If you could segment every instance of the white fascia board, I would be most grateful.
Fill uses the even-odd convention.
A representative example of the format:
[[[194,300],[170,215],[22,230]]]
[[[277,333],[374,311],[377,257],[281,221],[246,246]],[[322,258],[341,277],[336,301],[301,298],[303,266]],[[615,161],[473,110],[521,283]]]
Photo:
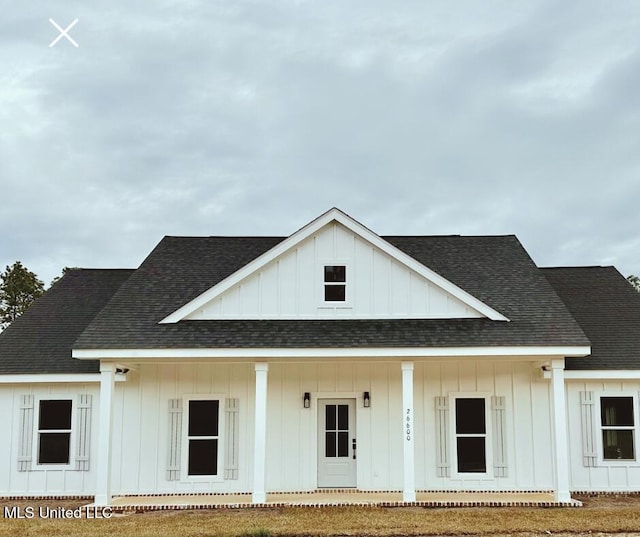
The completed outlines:
[[[73,350],[72,357],[79,359],[113,359],[124,360],[147,359],[231,359],[331,358],[390,358],[477,357],[584,357],[590,353],[590,346],[545,346],[532,347],[503,346],[505,347],[454,347],[432,348],[419,347],[411,348],[278,348],[258,349],[247,348],[209,349],[129,349]]]
[[[483,319],[484,316],[471,317],[467,314],[457,312],[444,317],[440,314],[436,315],[430,314],[403,314],[401,318],[397,318],[391,317],[387,314],[375,314],[369,315],[361,314],[354,314],[347,317],[323,318],[316,315],[303,315],[295,316],[291,315],[278,317],[264,314],[258,315],[232,315],[216,318],[216,320],[232,321],[247,320],[258,320],[299,321],[308,320],[306,321],[328,320],[338,322],[342,320],[367,320],[371,321],[380,320],[441,320],[478,319]],[[207,320],[200,320],[197,322],[207,322]],[[346,310],[350,310],[350,308],[342,308]]]
[[[263,254],[160,321],[159,324],[169,324],[178,322],[243,280],[250,275],[306,239],[330,223],[335,221],[397,260],[429,281],[460,300],[466,305],[492,320],[501,321],[509,321],[509,319],[403,252],[337,208],[332,208]]]
[[[23,384],[44,383],[48,384],[59,383],[100,383],[100,374],[10,374],[8,375],[0,375],[0,384]],[[126,376],[121,374],[116,376],[116,382],[126,381]]]
[[[640,380],[640,370],[564,370],[564,380]],[[550,372],[545,371],[544,378],[550,378]]]

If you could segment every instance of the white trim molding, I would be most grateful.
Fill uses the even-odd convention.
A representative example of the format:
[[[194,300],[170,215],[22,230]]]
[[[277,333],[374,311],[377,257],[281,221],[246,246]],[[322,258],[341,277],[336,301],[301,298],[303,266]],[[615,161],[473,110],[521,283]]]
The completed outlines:
[[[163,319],[158,323],[163,324],[176,323],[193,313],[229,289],[296,246],[332,222],[337,222],[364,240],[393,258],[403,265],[412,270],[482,315],[494,321],[509,321],[509,319],[459,287],[441,276],[391,244],[337,208],[332,208],[275,246],[194,299],[190,301]]]
[[[48,384],[57,383],[100,383],[100,373],[94,374],[26,374],[0,375],[0,384],[25,384],[44,383]],[[115,378],[115,382],[121,382],[126,381],[126,374],[116,373]]]
[[[75,349],[72,353],[73,358],[84,359],[125,359],[129,360],[146,359],[281,359],[310,358],[396,358],[499,357],[533,358],[538,357],[583,357],[589,355],[591,351],[590,346],[498,346],[494,347],[389,347],[335,348],[207,348],[197,349],[191,348],[159,349]]]
[[[577,380],[640,380],[640,370],[572,370],[566,371],[565,369],[564,377],[566,381]],[[550,372],[544,371],[544,378],[550,378]]]

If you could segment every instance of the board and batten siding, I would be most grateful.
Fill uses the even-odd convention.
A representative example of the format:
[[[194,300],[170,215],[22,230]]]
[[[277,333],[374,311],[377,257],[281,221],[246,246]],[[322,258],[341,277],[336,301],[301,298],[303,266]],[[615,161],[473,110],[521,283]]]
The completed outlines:
[[[251,461],[253,446],[254,375],[252,364],[223,365],[191,364],[187,365],[142,365],[135,371],[129,372],[127,382],[117,384],[114,400],[113,461],[113,491],[118,494],[130,494],[164,492],[181,492],[188,493],[249,491],[253,467]],[[223,414],[225,398],[239,399],[239,447],[238,456],[239,464],[238,479],[217,481],[179,479],[167,480],[170,438],[169,401],[190,396],[205,396],[217,393],[222,396],[221,409]],[[225,437],[222,429],[219,449],[224,449]],[[183,419],[181,437],[188,426]]]
[[[300,244],[295,249],[282,255],[185,318],[193,320],[281,318],[285,319],[344,318],[463,318],[482,317],[482,315],[451,295],[334,221]],[[323,265],[346,265],[347,280],[346,285],[347,303],[323,304]]]
[[[254,364],[209,364],[161,365],[141,365],[126,382],[117,384],[114,413],[113,484],[115,494],[178,492],[250,492],[253,474]],[[416,362],[414,376],[414,399],[416,463],[416,488],[421,489],[456,490],[547,490],[553,487],[548,448],[551,444],[549,396],[548,382],[538,379],[531,363],[470,361]],[[317,488],[317,397],[356,398],[357,485],[360,490],[400,490],[402,486],[402,451],[403,431],[400,362],[334,362],[319,363],[270,363],[268,375],[267,447],[266,483],[268,491],[303,491]],[[238,478],[219,482],[178,480],[167,480],[168,437],[169,433],[168,400],[190,395],[218,394],[237,399],[239,404]],[[496,479],[491,471],[486,478],[437,477],[435,436],[436,418],[434,406],[435,397],[478,392],[504,397],[508,473],[506,477]],[[371,408],[363,408],[361,395],[365,390],[371,393]],[[312,393],[312,407],[304,410],[302,398],[305,392]]]
[[[127,382],[116,383],[114,407],[113,484],[115,493],[227,491],[247,492],[251,490],[253,442],[254,378],[253,364],[199,365],[144,365],[129,373]],[[455,490],[539,490],[552,488],[549,383],[539,378],[530,363],[483,360],[453,361],[415,362],[414,391],[416,488],[420,489]],[[316,409],[302,409],[303,392],[336,397],[370,391],[372,407],[364,409],[359,402],[356,412],[358,448],[358,487],[363,490],[398,490],[402,487],[401,398],[400,362],[270,363],[268,401],[267,490],[308,490],[315,489]],[[98,384],[6,384],[0,386],[0,405],[7,434],[0,439],[0,495],[92,495],[95,491],[99,398]],[[167,480],[168,401],[188,394],[207,395],[215,392],[239,401],[239,426],[238,479],[214,483]],[[504,397],[507,471],[506,478],[464,479],[438,476],[436,461],[436,424],[435,397],[477,392]],[[598,403],[600,395],[633,397],[637,420],[639,413],[640,381],[573,381],[567,381],[568,436],[570,455],[571,491],[640,491],[640,461],[603,461],[601,452]],[[74,463],[75,438],[72,438],[72,464],[66,469],[33,468],[28,471],[18,471],[19,439],[21,432],[21,401],[24,395],[33,395],[34,403],[43,398],[71,398],[75,404],[72,426],[76,435],[77,400],[84,393],[92,396],[89,471],[76,471]],[[594,407],[591,414],[596,460],[592,466],[585,465],[582,396],[585,391],[593,394]],[[635,443],[639,450],[638,424],[636,420]],[[34,428],[38,414],[34,407]]]
[[[416,488],[432,490],[550,490],[553,486],[549,449],[551,442],[549,390],[549,383],[541,379],[530,362],[477,361],[416,362],[414,374],[414,388]],[[436,463],[437,441],[437,416],[435,396],[445,397],[449,403],[448,413],[452,413],[451,394],[462,394],[473,397],[475,393],[504,397],[504,429],[506,452],[506,477],[494,477],[493,468],[488,468],[488,476],[479,478],[471,474],[456,477],[453,444],[453,416],[449,415],[447,438],[448,461],[451,467],[449,477],[439,476]],[[495,433],[489,411],[487,423],[487,451],[491,452]],[[491,409],[491,397],[487,397],[486,404]]]
[[[572,380],[567,382],[567,406],[569,429],[568,439],[569,443],[569,459],[571,467],[571,489],[575,491],[606,491],[633,492],[640,491],[640,413],[639,409],[640,381],[634,380],[624,380],[584,381]],[[599,400],[600,396],[616,396],[633,397],[635,426],[634,435],[635,460],[604,461],[602,450],[602,431],[600,425],[600,411]],[[593,404],[590,412],[584,412],[583,405],[585,397],[580,394],[586,392],[590,394]],[[593,439],[593,446],[585,446],[584,427],[590,427]],[[588,458],[588,453],[595,453],[595,460]]]
[[[114,494],[226,492],[250,492],[252,488],[255,375],[253,364],[145,364],[129,371],[127,381],[116,383],[114,397],[112,486]],[[415,480],[417,489],[444,490],[547,490],[553,487],[549,448],[551,444],[549,382],[539,378],[531,363],[482,360],[415,362],[414,393]],[[360,490],[401,490],[402,481],[403,418],[400,362],[362,361],[270,363],[268,375],[267,444],[266,482],[268,491],[290,491],[315,490],[317,482],[318,398],[356,398],[357,485]],[[11,433],[0,440],[0,482],[4,494],[94,494],[99,406],[98,385],[0,385],[0,399]],[[184,467],[180,479],[169,480],[167,471],[170,441],[169,401],[192,395],[215,394],[238,401],[238,426],[237,479],[214,481],[184,479]],[[483,479],[438,476],[436,454],[436,397],[450,398],[452,393],[477,393],[504,398],[507,475],[496,479],[491,471]],[[17,459],[21,396],[27,393],[44,396],[75,398],[84,393],[93,397],[90,464],[90,471],[56,470],[18,471]],[[303,409],[303,393],[312,393],[312,409]],[[371,392],[371,408],[362,407],[362,392]]]
[[[45,495],[91,495],[95,493],[97,441],[98,427],[93,424],[89,428],[88,448],[89,458],[82,464],[89,470],[77,470],[76,465],[80,399],[93,401],[89,411],[94,418],[98,415],[97,403],[99,399],[98,384],[61,383],[51,384],[36,383],[32,384],[0,384],[0,409],[2,409],[2,424],[6,432],[0,439],[0,495],[30,496]],[[72,403],[70,454],[70,464],[63,469],[36,465],[36,461],[38,412],[37,404],[40,399],[70,399]],[[27,464],[28,470],[19,471],[18,461],[23,425],[21,421],[21,402],[25,396],[33,396],[33,409],[31,429],[25,433],[31,435],[31,448],[32,460]]]

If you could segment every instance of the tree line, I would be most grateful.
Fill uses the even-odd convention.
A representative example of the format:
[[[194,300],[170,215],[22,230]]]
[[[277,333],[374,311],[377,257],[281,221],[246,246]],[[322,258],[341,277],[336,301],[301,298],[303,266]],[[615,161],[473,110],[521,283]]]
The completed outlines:
[[[41,296],[45,291],[44,283],[38,278],[36,274],[29,270],[17,260],[13,265],[7,266],[5,270],[0,276],[0,332],[8,326],[23,313],[27,310],[31,303]],[[633,275],[628,275],[627,281],[640,293],[640,277]],[[62,275],[55,278],[50,284],[53,285],[72,268],[66,266],[62,271]]]

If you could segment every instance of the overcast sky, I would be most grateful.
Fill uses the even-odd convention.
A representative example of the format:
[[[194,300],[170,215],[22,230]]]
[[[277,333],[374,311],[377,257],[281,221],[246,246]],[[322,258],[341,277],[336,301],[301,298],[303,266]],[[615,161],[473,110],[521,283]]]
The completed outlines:
[[[288,235],[334,205],[379,234],[516,234],[539,266],[615,264],[623,274],[640,273],[640,1],[534,1],[318,0],[314,1],[124,0],[0,0],[0,270],[18,259],[47,283],[65,267],[136,267],[164,235]],[[61,34],[47,19],[52,18],[63,29],[79,18],[68,34],[80,47],[63,37],[52,47],[48,45]]]

